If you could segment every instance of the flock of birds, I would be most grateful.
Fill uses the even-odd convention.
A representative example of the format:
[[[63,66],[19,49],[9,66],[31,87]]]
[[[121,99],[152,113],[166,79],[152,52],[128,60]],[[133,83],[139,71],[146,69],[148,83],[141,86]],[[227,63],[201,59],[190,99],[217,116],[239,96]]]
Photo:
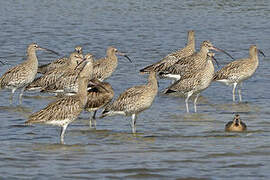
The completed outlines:
[[[242,101],[241,90],[241,86],[242,82],[252,76],[258,67],[258,52],[265,56],[255,45],[251,45],[249,51],[249,57],[243,59],[235,60],[221,68],[219,71],[215,72],[213,61],[218,64],[217,60],[214,58],[215,54],[209,50],[223,52],[233,59],[231,55],[225,51],[216,47],[209,41],[204,41],[201,43],[200,50],[196,52],[195,45],[195,32],[192,30],[188,32],[188,41],[186,47],[175,52],[171,53],[161,60],[140,70],[141,73],[149,75],[147,84],[132,87],[126,90],[118,96],[118,98],[111,102],[114,96],[114,91],[112,87],[109,83],[103,81],[111,76],[117,67],[118,63],[117,55],[124,56],[132,63],[131,59],[125,54],[120,52],[114,47],[109,47],[106,52],[106,57],[94,61],[93,55],[89,53],[83,56],[82,46],[75,47],[75,51],[71,53],[69,57],[60,58],[48,64],[38,66],[38,60],[36,54],[36,50],[44,50],[59,55],[54,51],[40,47],[35,43],[30,44],[27,49],[27,58],[24,62],[13,67],[3,74],[0,79],[0,89],[11,89],[10,101],[12,104],[13,94],[17,89],[21,89],[18,102],[22,103],[22,96],[24,91],[37,91],[58,94],[59,98],[40,111],[33,113],[24,124],[31,125],[36,123],[41,124],[47,124],[62,127],[60,138],[60,142],[64,144],[64,136],[69,123],[73,122],[80,114],[84,110],[94,114],[90,118],[89,127],[96,126],[96,114],[98,109],[104,108],[100,117],[119,115],[131,116],[131,122],[132,132],[136,134],[136,123],[137,115],[151,106],[158,92],[158,86],[157,75],[161,78],[168,78],[173,80],[172,84],[163,92],[167,94],[179,92],[185,95],[186,111],[189,112],[188,100],[192,95],[196,95],[194,102],[194,111],[197,112],[197,100],[201,92],[210,86],[212,80],[233,86],[233,101],[235,101],[235,91],[238,84],[239,101]],[[236,114],[234,120],[229,122],[224,129],[230,131],[242,131],[246,129],[246,125],[241,121],[239,115]],[[42,75],[36,77],[38,73]]]

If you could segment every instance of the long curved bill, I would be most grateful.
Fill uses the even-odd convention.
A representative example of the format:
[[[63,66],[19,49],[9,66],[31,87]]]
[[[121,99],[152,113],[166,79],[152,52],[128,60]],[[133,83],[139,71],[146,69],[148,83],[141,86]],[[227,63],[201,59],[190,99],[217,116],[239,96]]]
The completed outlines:
[[[109,92],[101,83],[98,79],[91,79],[90,81],[89,79],[87,90],[89,93],[89,89],[90,90],[96,87],[100,87],[101,88],[107,92]]]
[[[120,52],[116,52],[117,55],[124,56],[126,58],[132,63],[131,59],[125,54]]]
[[[98,83],[100,82],[94,79],[93,80],[89,80],[88,85],[89,86],[90,85],[91,86],[95,86],[99,87],[103,89],[107,92],[109,92],[106,88],[101,85],[101,83]],[[84,63],[83,68],[81,68],[81,71],[85,68],[86,64],[90,61],[86,61],[85,63],[85,59],[77,65],[75,69],[79,67],[84,61],[85,65]],[[79,73],[78,76],[77,75],[75,82],[79,77]]]
[[[215,61],[215,62],[218,68],[220,67],[220,66],[216,58],[214,57],[211,58]]]
[[[40,47],[37,49],[41,50],[44,50],[50,52],[59,56],[60,54],[52,50],[45,48]]]
[[[264,52],[259,49],[257,49],[259,53],[263,55],[265,57],[267,56],[263,53]]]
[[[80,67],[81,64],[85,62],[86,62],[86,58],[83,58],[81,62],[80,61],[74,69],[75,70],[79,69],[77,68]],[[86,63],[85,63],[82,69],[85,67]]]
[[[107,92],[109,92],[100,82],[96,81],[93,79],[91,79],[88,84],[88,86],[94,86],[99,87],[106,91]]]
[[[222,52],[227,55],[234,60],[235,60],[230,54],[223,50],[215,47],[212,47],[211,49]]]

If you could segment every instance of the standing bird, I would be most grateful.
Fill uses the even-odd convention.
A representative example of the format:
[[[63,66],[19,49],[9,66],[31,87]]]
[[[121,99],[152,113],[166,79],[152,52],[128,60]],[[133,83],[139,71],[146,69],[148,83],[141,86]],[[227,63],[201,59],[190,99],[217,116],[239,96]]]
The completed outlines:
[[[90,85],[90,86],[88,89],[87,98],[87,102],[85,106],[85,110],[91,113],[92,112],[93,112],[93,116],[90,115],[90,117],[89,126],[92,127],[92,121],[94,121],[94,127],[96,127],[96,120],[95,118],[97,110],[101,108],[106,106],[112,100],[114,96],[114,91],[112,87],[109,83],[105,82],[100,82],[99,80],[95,79],[94,79],[90,81],[93,82],[96,84],[100,84],[102,86],[94,86]]]
[[[194,100],[194,111],[197,112],[197,108],[196,106],[198,97],[199,97],[201,91],[206,90],[204,89],[208,88],[212,81],[214,74],[214,66],[212,60],[215,60],[214,57],[215,54],[209,51],[207,55],[207,59],[204,63],[201,68],[196,70],[193,72],[184,75],[177,81],[166,89],[164,93],[168,94],[176,92],[180,92],[186,95],[187,96],[185,101],[186,105],[186,109],[189,114],[188,100],[193,94],[197,94],[195,99]]]
[[[72,52],[70,56],[67,64],[60,68],[52,69],[54,70],[49,71],[42,76],[41,76],[37,78],[30,84],[26,87],[26,90],[30,91],[35,90],[40,90],[43,88],[47,87],[52,84],[53,84],[58,81],[59,78],[63,76],[63,74],[67,73],[68,72],[73,72],[76,66],[82,61],[83,61],[83,55],[78,53],[79,52]]]
[[[191,31],[188,31],[187,46],[182,49],[177,50],[179,51],[173,52],[169,54],[161,60],[140,70],[141,73],[148,73],[152,71],[159,72],[166,70],[167,68],[171,66],[179,60],[183,58],[187,57],[195,53],[195,33],[193,30],[189,30]]]
[[[201,43],[200,50],[200,51],[195,53],[192,55],[179,60],[174,64],[163,71],[159,73],[159,76],[163,78],[170,78],[176,81],[180,79],[182,75],[195,71],[200,68],[204,65],[207,57],[207,53],[210,51],[208,50],[214,50],[222,52],[226,54],[232,58],[233,60],[233,57],[225,51],[221,49],[214,47],[212,43],[209,41],[204,41]]]
[[[45,74],[45,73],[57,68],[60,68],[67,65],[69,60],[70,59],[66,57],[62,57],[62,58],[57,59],[53,61],[52,62],[47,64],[41,65],[38,67],[38,73]],[[82,47],[81,46],[77,46],[76,45],[74,53],[75,52],[76,52],[80,54],[83,54],[82,49]]]
[[[241,132],[246,130],[247,128],[247,127],[245,123],[241,121],[240,116],[241,115],[236,114],[233,120],[234,121],[230,121],[226,124],[225,129],[225,131],[234,132]]]
[[[132,116],[132,122],[131,124],[133,133],[136,133],[136,122],[137,114],[147,109],[151,106],[154,99],[157,94],[158,90],[158,85],[155,72],[151,72],[148,79],[148,83],[146,85],[136,86],[130,88],[123,92],[113,103],[106,106],[103,112],[101,117],[116,115],[119,115]]]
[[[120,52],[115,48],[111,46],[107,49],[106,56],[105,58],[102,58],[94,62],[94,67],[93,78],[97,78],[98,80],[102,81],[106,79],[111,76],[111,75],[115,70],[118,64],[118,59],[116,55],[124,56],[125,57],[131,62],[132,62],[129,57],[125,54]]]
[[[240,103],[242,101],[241,90],[242,82],[247,79],[251,77],[255,72],[257,68],[259,63],[258,56],[258,52],[265,56],[263,52],[256,47],[255,45],[251,45],[249,49],[249,58],[241,59],[232,62],[228,64],[224,67],[215,73],[214,80],[215,81],[220,82],[224,84],[229,86],[233,85],[233,92],[232,90],[233,96],[233,101],[235,101],[235,90],[238,84],[241,86],[238,88],[239,98]]]
[[[45,124],[62,127],[60,138],[63,145],[64,141],[64,136],[67,126],[68,128],[69,123],[73,122],[79,115],[82,112],[87,101],[87,87],[89,80],[89,74],[86,74],[85,71],[88,71],[89,66],[93,65],[89,62],[87,62],[78,77],[79,81],[79,88],[77,94],[72,96],[66,96],[51,103],[45,108],[33,114],[29,117],[28,121],[25,122],[25,124],[30,125],[36,123],[41,124]]]
[[[21,92],[19,96],[19,102],[21,105],[22,99],[22,97],[25,87],[33,81],[37,73],[38,65],[38,60],[36,54],[36,50],[45,50],[53,53],[58,55],[58,53],[48,49],[39,47],[36,43],[33,43],[28,46],[27,51],[27,60],[22,63],[17,65],[14,67],[10,69],[5,73],[4,73],[0,79],[0,88],[2,89],[6,88],[12,90],[10,98],[10,103],[12,103],[13,95],[15,91],[19,88],[21,88]]]
[[[58,78],[58,80],[54,83],[52,83],[48,86],[42,89],[42,92],[61,93],[73,93],[78,91],[78,79],[77,77],[80,72],[79,70],[82,65],[83,60],[81,63],[77,65],[76,69],[71,71],[66,71],[66,72],[62,74],[62,76]],[[89,62],[88,68],[87,71],[85,69],[84,73],[86,73],[90,75],[89,78],[89,80],[91,80],[93,75],[93,55],[89,53],[85,55],[85,61]]]

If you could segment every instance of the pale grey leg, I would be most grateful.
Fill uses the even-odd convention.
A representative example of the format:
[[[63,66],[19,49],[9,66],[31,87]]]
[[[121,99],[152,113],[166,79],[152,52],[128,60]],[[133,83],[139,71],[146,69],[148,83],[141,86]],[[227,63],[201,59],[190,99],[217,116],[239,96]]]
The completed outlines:
[[[15,94],[16,89],[12,89],[12,92],[11,92],[9,100],[10,104],[12,104],[13,98],[14,92]]]
[[[235,101],[235,91],[237,84],[238,83],[234,83],[233,86],[233,101]]]
[[[96,128],[96,115],[97,111],[94,111],[92,118],[90,113],[90,120],[89,125],[91,129],[92,127],[92,120],[94,123],[94,128]]]
[[[188,114],[189,112],[188,101],[190,97],[193,93],[194,92],[188,92],[187,97],[185,100],[186,106],[186,110]]]
[[[21,90],[21,92],[19,96],[19,104],[22,104],[22,99],[23,93],[25,89],[25,88],[24,86]]]
[[[238,87],[239,100],[241,103],[242,99],[241,90],[242,86],[242,82],[241,82]]]
[[[64,135],[67,128],[68,124],[66,124],[62,127],[61,131],[60,140],[61,140],[61,144],[65,144],[64,141]]]
[[[136,121],[137,117],[136,114],[132,114],[132,121],[131,126],[132,124],[132,131],[134,135],[136,132]]]
[[[194,100],[194,111],[197,112],[197,100],[200,94],[199,92],[196,96],[196,98]]]
[[[90,112],[89,127],[92,128],[92,114],[91,116],[92,112]]]

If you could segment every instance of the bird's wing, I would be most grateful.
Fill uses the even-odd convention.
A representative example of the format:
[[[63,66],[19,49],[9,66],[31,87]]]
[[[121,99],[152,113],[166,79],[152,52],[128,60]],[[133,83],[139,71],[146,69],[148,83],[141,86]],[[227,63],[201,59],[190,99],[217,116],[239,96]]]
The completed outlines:
[[[216,80],[228,79],[230,76],[234,76],[234,75],[239,73],[241,70],[241,66],[243,66],[246,61],[246,59],[239,59],[241,60],[237,60],[232,62],[228,64],[218,71],[216,72],[213,79]]]
[[[44,123],[52,121],[59,121],[67,119],[73,119],[77,117],[80,113],[82,110],[81,104],[78,98],[75,98],[75,96],[69,96],[71,97],[66,97],[59,99],[56,101],[51,103],[45,108],[31,115],[26,123],[26,124],[39,123]]]

